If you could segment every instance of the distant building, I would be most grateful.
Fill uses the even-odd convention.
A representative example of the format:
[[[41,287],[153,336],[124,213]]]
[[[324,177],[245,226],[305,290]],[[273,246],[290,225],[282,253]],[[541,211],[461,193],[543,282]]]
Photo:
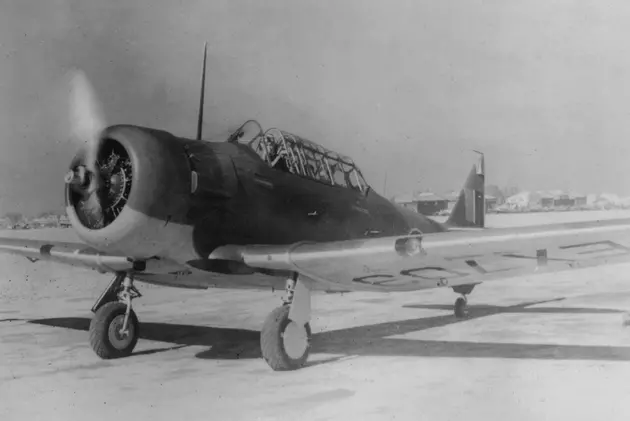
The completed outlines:
[[[566,194],[560,194],[553,198],[553,206],[556,207],[571,207],[575,205],[575,200],[568,195]]]
[[[422,193],[418,195],[417,204],[417,212],[426,215],[434,215],[448,208],[448,201],[447,199],[432,193]]]
[[[582,194],[574,194],[570,197],[572,197],[574,201],[574,206],[578,206],[582,207],[587,205],[587,196]]]
[[[452,191],[443,195],[442,196],[447,199],[448,202],[447,207],[448,210],[452,210],[459,197],[460,192],[458,191]]]
[[[411,209],[417,212],[417,203],[413,194],[401,194],[403,195],[399,195],[392,197],[391,201],[401,206],[406,208]]]
[[[549,191],[522,192],[507,199],[506,202],[506,207],[515,210],[521,210],[562,209],[570,209],[578,207],[584,208],[589,204],[594,203],[598,200],[597,197],[588,197],[582,194],[569,194],[556,189]]]
[[[541,197],[540,200],[540,206],[544,208],[550,208],[554,206],[554,198],[552,197]]]
[[[443,197],[430,192],[426,192],[422,193],[418,193],[395,196],[393,201],[402,206],[413,210],[421,214],[428,215],[434,215],[446,209],[447,209],[449,201]]]
[[[71,224],[67,216],[65,215],[61,215],[59,218],[59,226],[63,228],[70,227],[71,225]]]
[[[494,196],[488,195],[486,194],[485,196],[486,210],[493,210],[497,207],[498,203],[498,198]]]

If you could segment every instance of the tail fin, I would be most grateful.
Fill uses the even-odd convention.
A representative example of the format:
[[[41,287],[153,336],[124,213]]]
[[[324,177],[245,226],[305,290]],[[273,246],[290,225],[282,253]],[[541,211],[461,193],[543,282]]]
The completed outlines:
[[[483,152],[473,151],[480,155],[478,163],[474,166],[469,174],[449,217],[446,224],[453,227],[476,227],[483,228],[485,225],[485,164]]]

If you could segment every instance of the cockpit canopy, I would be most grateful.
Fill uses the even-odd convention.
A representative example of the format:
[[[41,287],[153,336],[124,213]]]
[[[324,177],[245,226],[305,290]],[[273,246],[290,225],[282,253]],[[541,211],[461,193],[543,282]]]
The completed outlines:
[[[354,189],[366,193],[368,186],[359,169],[350,158],[329,150],[311,141],[275,128],[269,129],[265,132],[257,121],[249,120],[235,132],[231,135],[228,141],[247,145],[269,165],[274,168],[332,185]]]

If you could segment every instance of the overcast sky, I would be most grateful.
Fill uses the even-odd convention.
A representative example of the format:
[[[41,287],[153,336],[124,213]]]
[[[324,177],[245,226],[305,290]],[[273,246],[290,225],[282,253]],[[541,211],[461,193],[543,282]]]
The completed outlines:
[[[75,149],[68,142],[67,94],[63,76],[70,67],[84,68],[102,99],[109,122],[148,125],[191,137],[195,134],[202,42],[209,41],[207,101],[204,129],[207,135],[222,133],[253,117],[266,128],[278,126],[353,157],[375,189],[382,193],[384,176],[388,173],[388,195],[419,189],[448,190],[459,188],[475,157],[469,149],[483,149],[487,155],[488,183],[518,186],[525,189],[571,189],[584,193],[609,191],[630,195],[630,2],[558,1],[547,0],[441,1],[312,1],[38,0],[3,1],[0,7],[0,211],[23,211],[31,213],[62,207],[63,177]]]

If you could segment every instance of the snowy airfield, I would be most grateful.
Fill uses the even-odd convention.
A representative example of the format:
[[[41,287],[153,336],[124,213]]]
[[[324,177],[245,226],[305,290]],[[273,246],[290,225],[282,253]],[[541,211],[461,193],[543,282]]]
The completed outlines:
[[[451,312],[456,295],[447,289],[413,293],[386,294],[361,293],[313,296],[313,347],[309,365],[300,371],[279,373],[271,371],[258,354],[258,332],[267,313],[280,303],[280,293],[218,290],[199,291],[181,290],[138,284],[144,296],[134,302],[143,333],[133,357],[103,362],[92,351],[86,337],[93,303],[111,276],[46,262],[30,263],[24,258],[2,255],[0,264],[0,420],[128,420],[345,420],[352,418],[367,420],[565,420],[627,420],[630,413],[630,328],[622,328],[622,312],[630,310],[630,264],[582,269],[481,284],[469,298],[471,318],[457,322]],[[606,211],[487,215],[488,227],[518,226],[603,219],[630,218],[630,211]],[[71,228],[0,232],[0,236],[77,241]]]

